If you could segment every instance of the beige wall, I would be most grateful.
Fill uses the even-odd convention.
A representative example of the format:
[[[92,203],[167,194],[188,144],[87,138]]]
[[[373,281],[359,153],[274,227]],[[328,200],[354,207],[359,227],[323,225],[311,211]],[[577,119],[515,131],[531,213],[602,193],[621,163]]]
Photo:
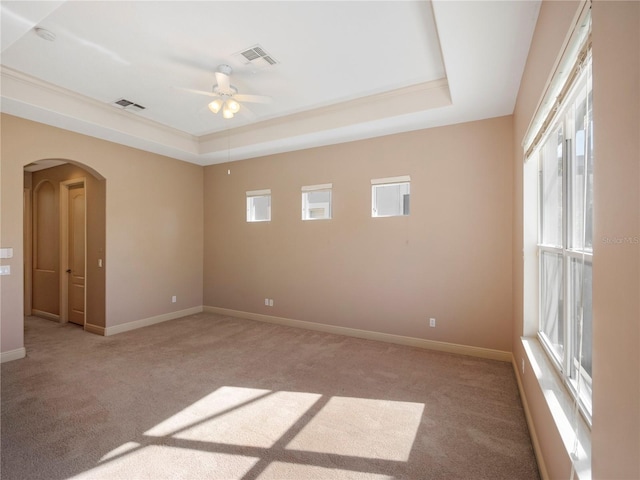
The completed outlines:
[[[593,340],[593,392],[592,465],[594,479],[625,479],[640,478],[640,361],[638,345],[640,340],[640,268],[639,245],[633,241],[640,235],[640,136],[640,81],[639,72],[640,50],[640,3],[594,1],[592,11],[595,165],[594,195]],[[524,356],[520,341],[523,330],[523,222],[522,151],[520,144],[566,37],[572,26],[579,3],[546,1],[542,5],[514,114],[514,229],[513,263],[514,297],[513,352],[517,361]],[[535,378],[529,373],[524,375],[523,383],[550,478],[565,478],[569,475],[570,463]],[[602,241],[603,237],[632,239],[631,243],[609,244]]]
[[[14,258],[8,261],[12,269],[12,275],[2,277],[1,305],[2,353],[23,347],[22,197],[24,165],[37,160],[55,158],[76,161],[96,171],[106,179],[106,249],[109,257],[105,259],[106,287],[106,326],[110,327],[202,305],[202,218],[203,212],[202,167],[2,114],[1,133],[2,212],[1,239],[2,247],[14,247]],[[177,295],[177,303],[171,303],[171,295]]]
[[[484,121],[396,135],[213,166],[205,167],[205,305],[294,319],[508,351],[511,347],[511,271],[512,129],[511,116]],[[371,218],[371,178],[411,175],[411,213],[408,217]],[[301,221],[301,186],[333,182],[333,220]],[[272,189],[272,221],[268,223],[246,223],[245,191],[267,188]],[[428,317],[437,318],[437,328],[428,328]],[[275,299],[274,307],[264,306],[265,297]]]
[[[640,243],[640,125],[640,2],[593,2],[593,62],[595,149],[594,180],[594,249],[593,281],[594,337],[594,376],[593,469],[595,478],[640,478]],[[605,239],[626,239],[625,243],[607,243]]]

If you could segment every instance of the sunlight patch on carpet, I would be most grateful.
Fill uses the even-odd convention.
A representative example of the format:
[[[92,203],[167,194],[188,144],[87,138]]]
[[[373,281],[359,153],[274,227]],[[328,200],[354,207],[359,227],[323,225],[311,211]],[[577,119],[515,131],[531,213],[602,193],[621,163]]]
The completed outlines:
[[[211,417],[223,415],[227,412],[239,407],[241,405],[270,394],[271,390],[235,387],[227,387],[226,386],[218,389],[190,405],[171,417],[161,422],[144,433],[144,435],[160,437],[172,435],[185,429],[193,426],[205,419]]]
[[[366,472],[360,472],[334,468],[327,468],[316,466],[303,465],[280,462],[272,462],[265,470],[262,474],[257,477],[258,480],[325,480],[329,479],[352,480],[393,480],[395,477],[384,475],[374,474]]]
[[[142,478],[158,480],[183,478],[230,479],[240,479],[258,462],[257,458],[172,447],[151,445],[107,462],[71,478],[71,480],[101,479],[116,480],[129,480],[133,478]]]
[[[290,449],[349,456],[402,461],[408,460],[424,410],[424,404],[383,400],[341,397],[332,397],[324,407],[286,447]],[[332,442],[327,442],[326,438],[331,438]]]
[[[312,463],[325,461],[326,454],[343,456],[346,462],[352,457],[394,461],[408,461],[422,417],[425,405],[421,403],[347,397],[330,397],[315,393],[282,391],[224,386],[209,394],[146,431],[142,440],[127,442],[105,455],[98,466],[74,478],[79,479],[91,478],[128,479],[131,472],[144,471],[144,479],[181,478],[182,473],[189,472],[189,478],[212,478],[239,479],[249,472],[261,479],[320,479],[331,478],[384,480],[391,478],[377,473],[345,468],[333,468]],[[308,454],[304,464],[283,461],[277,457],[287,451]]]
[[[274,445],[322,395],[309,393],[280,391],[275,393],[268,390],[225,386],[210,394],[144,433],[150,436],[169,436],[177,439],[261,448],[268,448]]]

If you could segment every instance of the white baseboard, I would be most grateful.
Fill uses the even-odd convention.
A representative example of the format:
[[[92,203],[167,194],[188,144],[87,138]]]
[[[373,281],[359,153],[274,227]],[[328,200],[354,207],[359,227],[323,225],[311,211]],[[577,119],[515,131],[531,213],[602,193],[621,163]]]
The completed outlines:
[[[204,310],[202,306],[199,306],[191,308],[147,318],[123,324],[105,328],[103,335],[109,336],[140,328],[175,319],[194,314],[200,313]]]
[[[104,327],[88,323],[85,323],[84,328],[85,331],[96,334],[104,336],[106,335],[106,328]]]
[[[512,362],[523,407],[534,451],[540,474],[542,480],[549,480],[549,477],[537,434],[523,385],[519,369],[515,358],[513,358]]]
[[[384,333],[318,323],[260,314],[210,306],[202,307],[205,312],[281,325],[342,335],[426,349],[471,356],[509,362],[513,361],[511,352],[430,340]]]
[[[0,363],[3,363],[24,358],[26,355],[26,349],[23,347],[9,351],[0,353]]]

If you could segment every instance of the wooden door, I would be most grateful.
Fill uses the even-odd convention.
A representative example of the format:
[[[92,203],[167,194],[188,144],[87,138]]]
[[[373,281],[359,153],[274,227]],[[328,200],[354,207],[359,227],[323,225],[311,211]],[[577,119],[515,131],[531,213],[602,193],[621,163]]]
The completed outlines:
[[[85,322],[85,220],[85,189],[83,184],[69,186],[68,221],[68,267],[67,271],[68,283],[68,318],[70,322],[84,326]]]

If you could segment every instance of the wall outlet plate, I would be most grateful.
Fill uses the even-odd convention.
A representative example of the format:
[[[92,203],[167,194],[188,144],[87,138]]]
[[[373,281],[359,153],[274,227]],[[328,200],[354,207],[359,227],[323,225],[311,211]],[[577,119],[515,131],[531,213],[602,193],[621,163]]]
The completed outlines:
[[[11,273],[11,269],[10,265],[3,265],[1,266],[0,267],[0,275],[10,275]]]

